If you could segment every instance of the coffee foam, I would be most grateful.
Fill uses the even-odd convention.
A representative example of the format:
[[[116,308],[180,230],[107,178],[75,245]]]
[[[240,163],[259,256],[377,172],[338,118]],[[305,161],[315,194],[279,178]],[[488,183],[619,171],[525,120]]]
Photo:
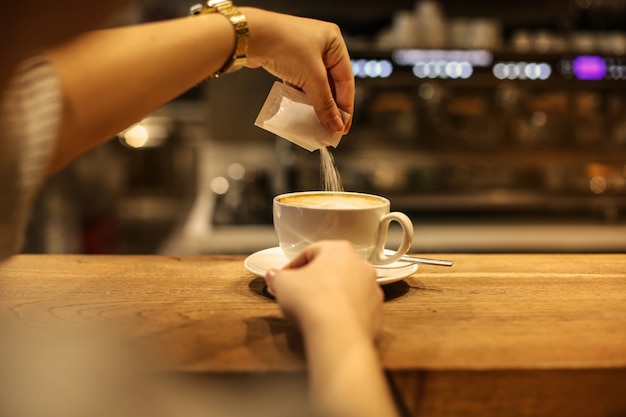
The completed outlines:
[[[349,209],[375,207],[383,205],[384,201],[378,198],[364,195],[358,195],[340,194],[336,195],[320,194],[305,194],[301,195],[297,195],[280,198],[279,201],[282,204],[293,206],[314,208],[331,209]]]

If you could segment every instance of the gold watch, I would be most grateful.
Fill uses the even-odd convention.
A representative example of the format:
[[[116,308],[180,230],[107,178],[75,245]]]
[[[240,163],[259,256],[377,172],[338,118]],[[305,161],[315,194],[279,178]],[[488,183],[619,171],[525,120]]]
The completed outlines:
[[[232,73],[244,67],[247,61],[247,56],[249,41],[249,31],[246,18],[230,0],[210,0],[203,4],[199,3],[190,7],[189,15],[198,15],[210,13],[219,13],[227,17],[233,26],[235,33],[235,45],[233,53],[229,59],[212,77],[218,78],[222,75]]]

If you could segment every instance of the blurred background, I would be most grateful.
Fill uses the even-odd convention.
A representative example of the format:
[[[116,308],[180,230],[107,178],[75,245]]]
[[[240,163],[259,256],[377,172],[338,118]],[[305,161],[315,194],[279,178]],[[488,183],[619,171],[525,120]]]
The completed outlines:
[[[391,199],[392,209],[408,213],[417,227],[412,252],[623,252],[626,248],[626,0],[527,0],[523,1],[405,0],[319,0],[312,2],[260,0],[236,3],[333,21],[343,30],[352,57],[357,89],[353,128],[336,149],[331,149],[346,190],[380,194]],[[277,244],[272,226],[271,197],[287,191],[321,189],[319,152],[309,153],[252,125],[274,80],[263,71],[246,69],[226,77],[209,81],[185,93],[48,180],[41,193],[29,228],[26,252],[61,253],[156,253],[179,254],[227,253],[248,254]],[[119,16],[112,25],[185,16],[191,2],[179,0],[150,0]]]

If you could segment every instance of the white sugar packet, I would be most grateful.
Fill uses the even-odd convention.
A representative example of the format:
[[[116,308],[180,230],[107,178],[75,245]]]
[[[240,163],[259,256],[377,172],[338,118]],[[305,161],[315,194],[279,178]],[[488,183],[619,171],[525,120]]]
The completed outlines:
[[[331,146],[336,147],[343,136],[343,132],[333,132],[321,123],[308,96],[303,92],[280,82],[275,81],[257,118],[255,125],[292,142],[312,152],[323,147]],[[345,124],[350,119],[351,115],[340,109],[341,115]]]

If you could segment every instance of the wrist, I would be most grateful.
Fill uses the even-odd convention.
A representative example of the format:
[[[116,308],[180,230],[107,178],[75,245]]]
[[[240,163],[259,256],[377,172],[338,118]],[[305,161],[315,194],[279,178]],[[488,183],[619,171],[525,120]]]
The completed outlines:
[[[199,3],[190,7],[190,15],[194,16],[213,13],[218,13],[225,17],[231,25],[234,31],[234,47],[229,57],[225,63],[218,71],[214,73],[213,77],[217,78],[222,75],[235,72],[242,68],[246,65],[248,57],[249,33],[247,18],[237,6],[230,0],[210,0],[205,3]]]
[[[246,16],[248,22],[249,32],[248,55],[248,62],[245,66],[252,68],[262,67],[267,61],[263,53],[265,48],[271,40],[268,37],[267,29],[268,25],[272,25],[272,21],[271,16],[275,15],[275,13],[253,7],[240,7],[241,12]]]
[[[333,345],[344,346],[354,344],[361,344],[365,343],[373,345],[373,337],[368,326],[359,319],[353,310],[347,307],[343,308],[340,304],[336,303],[333,307],[329,307],[329,303],[320,303],[313,309],[309,309],[306,313],[301,316],[300,327],[307,346],[312,346],[317,342],[328,343]]]

